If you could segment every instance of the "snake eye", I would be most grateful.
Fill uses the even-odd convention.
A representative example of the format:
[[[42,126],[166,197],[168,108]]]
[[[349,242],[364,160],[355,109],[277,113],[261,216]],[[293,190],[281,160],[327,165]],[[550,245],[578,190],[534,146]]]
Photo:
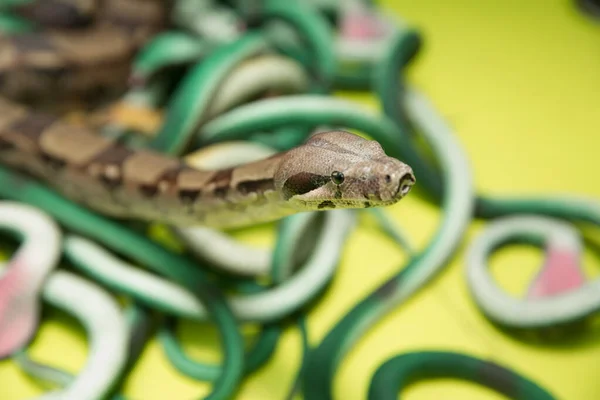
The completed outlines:
[[[338,171],[333,171],[331,174],[331,180],[332,180],[334,184],[339,185],[343,183],[345,178],[343,173]]]

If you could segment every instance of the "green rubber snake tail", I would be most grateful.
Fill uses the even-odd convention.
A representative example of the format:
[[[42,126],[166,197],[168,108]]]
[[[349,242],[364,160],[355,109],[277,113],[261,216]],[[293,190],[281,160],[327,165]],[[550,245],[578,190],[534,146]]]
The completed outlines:
[[[368,394],[368,400],[397,400],[399,393],[414,381],[423,379],[446,378],[450,377],[468,381],[488,387],[515,400],[555,400],[554,396],[528,379],[498,364],[459,353],[436,351],[420,351],[406,353],[389,359],[377,369],[371,381]]]

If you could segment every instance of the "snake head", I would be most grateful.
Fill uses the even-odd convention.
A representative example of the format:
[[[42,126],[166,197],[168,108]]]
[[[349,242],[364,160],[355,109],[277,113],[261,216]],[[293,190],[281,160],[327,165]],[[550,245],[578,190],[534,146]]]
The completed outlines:
[[[303,145],[291,150],[285,154],[275,174],[275,184],[285,200],[294,207],[306,210],[318,210],[338,208],[362,208],[391,205],[397,202],[409,193],[416,180],[411,167],[395,158],[387,156],[379,143],[345,131],[329,131],[314,135]]]

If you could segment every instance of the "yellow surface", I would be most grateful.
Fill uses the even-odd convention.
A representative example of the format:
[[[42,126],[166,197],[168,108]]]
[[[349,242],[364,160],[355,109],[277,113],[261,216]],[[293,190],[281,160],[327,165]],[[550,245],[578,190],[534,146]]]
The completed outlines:
[[[600,26],[579,15],[571,1],[477,1],[391,0],[382,2],[424,32],[425,46],[409,74],[410,82],[424,91],[456,130],[456,136],[469,156],[478,191],[493,195],[572,193],[600,198],[598,179],[600,138]],[[543,346],[527,343],[494,328],[486,322],[469,297],[464,281],[464,245],[439,279],[372,328],[347,355],[335,378],[335,398],[347,400],[364,399],[372,373],[388,357],[408,350],[447,349],[491,358],[519,371],[553,392],[560,399],[583,400],[600,398],[599,372],[600,332],[592,327],[567,343]],[[339,271],[327,293],[309,315],[311,342],[316,343],[351,307],[402,266],[406,257],[368,223],[351,235]],[[159,346],[152,342],[126,385],[129,399],[194,399],[208,393],[209,387],[181,376],[166,361]],[[84,333],[69,316],[52,311],[31,351],[36,357],[76,372],[85,362],[86,348]],[[297,331],[289,329],[270,363],[244,383],[237,398],[245,400],[282,399],[295,375],[300,351]],[[394,219],[408,231],[414,243],[422,249],[436,230],[440,212],[412,195],[391,209]],[[541,260],[540,252],[518,249],[501,253],[493,262],[493,271],[511,293],[521,293]],[[407,399],[501,399],[494,393],[471,384],[444,381],[419,383],[406,392]],[[26,399],[43,391],[9,362],[0,362],[0,399]],[[191,356],[218,361],[218,341],[213,330],[196,324],[187,324],[181,335]],[[272,232],[252,230],[242,236],[258,243],[269,243]],[[598,261],[586,252],[586,271],[590,277],[598,275]],[[368,96],[343,94],[376,110],[377,104]],[[482,224],[473,224],[463,244],[469,243]]]

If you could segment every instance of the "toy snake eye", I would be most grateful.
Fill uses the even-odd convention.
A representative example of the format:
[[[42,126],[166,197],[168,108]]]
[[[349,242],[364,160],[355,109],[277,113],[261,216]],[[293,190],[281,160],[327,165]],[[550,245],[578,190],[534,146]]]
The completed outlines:
[[[331,180],[332,180],[334,184],[339,185],[343,183],[345,178],[343,173],[338,171],[333,171],[331,174]]]

